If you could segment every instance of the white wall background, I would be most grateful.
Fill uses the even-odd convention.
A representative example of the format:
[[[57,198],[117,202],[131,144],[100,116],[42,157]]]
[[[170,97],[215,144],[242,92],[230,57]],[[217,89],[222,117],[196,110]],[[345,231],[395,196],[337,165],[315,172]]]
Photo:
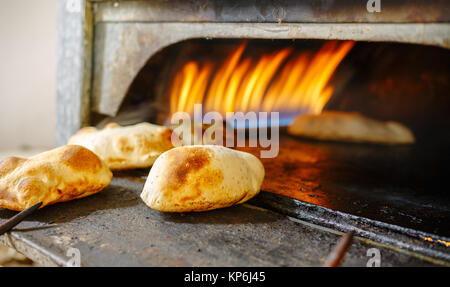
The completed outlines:
[[[0,149],[37,148],[47,148],[54,146],[55,106],[56,50],[56,0],[0,0]]]

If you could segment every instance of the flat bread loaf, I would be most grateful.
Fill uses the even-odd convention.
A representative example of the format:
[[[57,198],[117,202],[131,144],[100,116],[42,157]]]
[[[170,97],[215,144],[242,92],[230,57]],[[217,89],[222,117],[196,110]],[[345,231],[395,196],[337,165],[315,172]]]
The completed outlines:
[[[326,111],[318,115],[302,115],[297,117],[288,128],[288,133],[295,135],[321,140],[325,140],[351,142],[364,142],[382,144],[407,144],[414,143],[415,139],[411,131],[405,126],[397,122],[390,121],[384,122],[365,117],[358,113],[352,113],[333,111]]]
[[[41,208],[47,205],[88,196],[98,192],[108,186],[112,178],[112,174],[106,165],[99,157],[89,150],[83,147],[74,145],[67,145],[39,154],[28,159],[15,157],[9,157],[0,162],[0,208],[21,211],[39,202],[43,202]]]
[[[100,130],[94,127],[86,127],[81,129],[69,139],[68,144],[75,144],[83,146],[89,149],[102,158],[111,170],[119,170],[150,167],[160,154],[172,148],[171,137],[172,132],[169,128],[148,123],[140,123],[135,125],[123,127],[115,123],[110,123],[104,129]]]
[[[141,195],[144,202],[151,208],[162,211],[171,212],[205,211],[229,206],[245,202],[259,193],[264,176],[264,167],[258,158],[248,153],[234,150],[222,146],[212,145],[184,146],[172,149],[164,153],[157,159],[150,172]]]

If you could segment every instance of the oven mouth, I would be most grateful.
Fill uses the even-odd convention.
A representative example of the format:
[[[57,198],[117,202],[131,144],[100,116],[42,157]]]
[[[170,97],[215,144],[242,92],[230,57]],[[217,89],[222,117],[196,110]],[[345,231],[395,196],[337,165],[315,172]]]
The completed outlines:
[[[248,45],[248,41],[243,41],[236,47],[230,46],[207,55],[198,54],[194,53],[186,56],[186,60],[179,64],[175,64],[175,68],[169,77],[169,101],[170,111],[168,119],[172,118],[174,113],[183,112],[193,115],[195,104],[201,104],[203,108],[203,113],[214,112],[219,113],[223,118],[228,113],[264,112],[269,113],[275,112],[279,114],[279,125],[288,126],[298,114],[319,114],[333,93],[334,86],[329,81],[338,65],[354,45],[354,41],[326,41],[318,51],[315,47],[306,47],[302,50],[291,47],[272,47],[268,49],[257,49],[261,46],[252,44]],[[256,127],[261,124],[250,118],[248,126]]]
[[[110,117],[94,114],[92,119],[99,128],[112,120],[124,125],[146,121],[159,124],[166,124],[174,110],[171,101],[178,100],[182,92],[180,86],[174,94],[174,83],[179,75],[191,64],[198,73],[191,77],[193,81],[198,80],[206,63],[213,63],[200,103],[206,104],[208,89],[214,82],[214,77],[239,48],[246,45],[240,61],[232,70],[236,71],[248,56],[255,68],[264,55],[275,57],[282,51],[289,48],[292,53],[285,57],[265,86],[261,102],[288,64],[306,52],[311,59],[332,42],[336,50],[346,43],[352,43],[352,48],[342,57],[323,87],[333,86],[332,92],[325,104],[318,110],[280,111],[282,115],[278,157],[271,159],[261,159],[266,170],[266,177],[263,183],[262,190],[346,213],[439,235],[450,237],[446,224],[450,219],[450,195],[441,187],[446,185],[446,169],[450,163],[450,153],[447,148],[450,141],[450,134],[445,132],[450,129],[450,100],[448,93],[450,86],[450,50],[431,46],[385,42],[358,42],[314,40],[208,39],[190,39],[169,46],[154,54],[135,77],[116,116]],[[394,146],[320,141],[296,137],[287,134],[285,130],[294,117],[302,113],[318,113],[330,110],[359,113],[376,120],[400,122],[411,129],[416,139],[415,144]],[[238,149],[259,155],[261,147],[246,147]],[[190,107],[183,106],[180,110],[191,114]],[[241,111],[270,111],[271,109],[250,109]]]
[[[203,104],[203,113],[208,112],[209,93],[216,95],[218,90],[211,87],[219,74],[226,68],[230,68],[230,58],[243,46],[242,54],[234,67],[233,71],[243,67],[247,59],[252,61],[244,76],[250,74],[265,57],[272,57],[268,65],[258,65],[266,71],[271,64],[277,68],[265,79],[266,85],[257,85],[244,108],[235,98],[235,105],[230,107],[226,94],[230,89],[230,80],[219,93],[220,100],[211,109],[223,114],[227,111],[241,112],[252,111],[280,112],[281,126],[288,126],[295,116],[302,113],[310,114],[328,110],[351,112],[355,111],[374,119],[385,121],[397,121],[409,127],[419,141],[431,135],[439,136],[439,130],[450,125],[450,100],[447,95],[450,86],[449,77],[450,51],[444,48],[422,45],[385,42],[364,42],[317,40],[205,39],[190,39],[169,46],[154,54],[135,77],[126,95],[117,114],[126,124],[145,120],[160,124],[167,124],[173,109],[192,113],[194,102]],[[331,46],[337,50],[346,44],[351,44],[326,78],[325,84],[321,85],[321,95],[329,93],[326,101],[319,98],[310,99],[311,103],[320,101],[325,102],[312,107],[291,103],[290,98],[298,97],[297,102],[302,99],[302,92],[290,91],[285,109],[271,107],[266,100],[271,98],[271,94],[277,84],[286,85],[286,75],[293,71],[285,68],[290,65],[297,68],[303,63],[294,61],[304,56],[308,59],[304,73],[297,78],[291,76],[298,86],[309,70],[311,75],[318,75],[310,61]],[[189,69],[196,70],[196,74],[190,75],[193,82],[183,103],[189,107],[179,105],[183,87],[178,83],[178,89],[174,89],[177,78]],[[211,70],[204,84],[203,90],[199,92],[199,80],[209,63]],[[102,125],[110,119],[95,113],[93,120],[98,124]],[[288,49],[287,55],[277,66],[272,64],[283,57],[275,58]],[[258,84],[268,72],[254,75]],[[200,100],[194,98],[192,88],[196,94],[200,93]],[[251,107],[251,100],[260,104],[256,107]],[[245,93],[245,84],[244,88],[233,93]],[[178,102],[178,106],[171,106],[174,99]],[[319,66],[331,61],[319,62]],[[189,82],[185,75],[182,81]],[[230,78],[237,73],[231,73]]]

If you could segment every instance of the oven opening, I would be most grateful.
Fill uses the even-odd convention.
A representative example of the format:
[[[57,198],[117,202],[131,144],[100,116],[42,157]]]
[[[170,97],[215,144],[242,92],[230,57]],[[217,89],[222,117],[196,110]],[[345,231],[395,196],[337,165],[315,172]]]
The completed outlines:
[[[211,111],[219,112],[223,117],[228,112],[280,112],[280,126],[287,126],[298,114],[319,114],[333,93],[333,85],[328,83],[338,65],[353,46],[353,42],[349,41],[341,43],[334,41],[327,42],[317,51],[313,48],[297,50],[291,47],[273,47],[267,50],[259,49],[253,45],[247,46],[247,40],[235,47],[228,47],[217,56],[196,57],[183,63],[175,71],[169,82],[170,116],[177,112],[187,112],[192,115],[194,104],[202,104],[204,113]],[[250,119],[248,123],[250,127],[258,125]]]
[[[152,56],[134,79],[117,115],[113,117],[94,115],[94,123],[101,127],[112,121],[125,125],[145,121],[167,125],[175,112],[194,113],[194,104],[202,104],[204,114],[213,110],[223,115],[229,112],[279,112],[279,152],[276,158],[262,158],[266,173],[262,190],[354,215],[444,236],[450,236],[447,224],[450,220],[450,194],[441,187],[446,186],[447,170],[449,165],[450,121],[450,50],[431,46],[383,42],[328,41],[322,40],[192,39],[169,46]],[[395,121],[409,128],[414,136],[414,143],[408,144],[390,145],[310,139],[291,135],[286,130],[299,115],[319,115],[328,111],[355,112],[377,121]],[[237,147],[258,156],[261,147]],[[258,127],[259,121],[249,121],[245,128]]]

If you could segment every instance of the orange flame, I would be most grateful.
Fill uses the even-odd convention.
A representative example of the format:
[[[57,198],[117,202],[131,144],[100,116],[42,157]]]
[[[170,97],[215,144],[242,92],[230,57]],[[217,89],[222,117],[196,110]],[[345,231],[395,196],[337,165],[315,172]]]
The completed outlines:
[[[450,242],[439,239],[434,239],[430,237],[423,237],[423,240],[430,242],[436,242],[447,247],[450,247]]]
[[[213,63],[210,61],[203,64],[193,61],[187,62],[175,77],[170,89],[170,108],[171,114],[181,111],[193,114],[194,104],[204,104],[204,112],[215,111],[224,115],[228,112],[237,111],[245,112],[250,111],[271,111],[288,112],[294,114],[308,113],[319,114],[332,95],[334,90],[329,81],[340,62],[354,45],[354,41],[346,41],[340,44],[336,41],[329,41],[314,55],[304,52],[293,55],[292,49],[286,48],[262,56],[257,60],[250,58],[243,58],[246,42],[240,45],[213,74]]]

